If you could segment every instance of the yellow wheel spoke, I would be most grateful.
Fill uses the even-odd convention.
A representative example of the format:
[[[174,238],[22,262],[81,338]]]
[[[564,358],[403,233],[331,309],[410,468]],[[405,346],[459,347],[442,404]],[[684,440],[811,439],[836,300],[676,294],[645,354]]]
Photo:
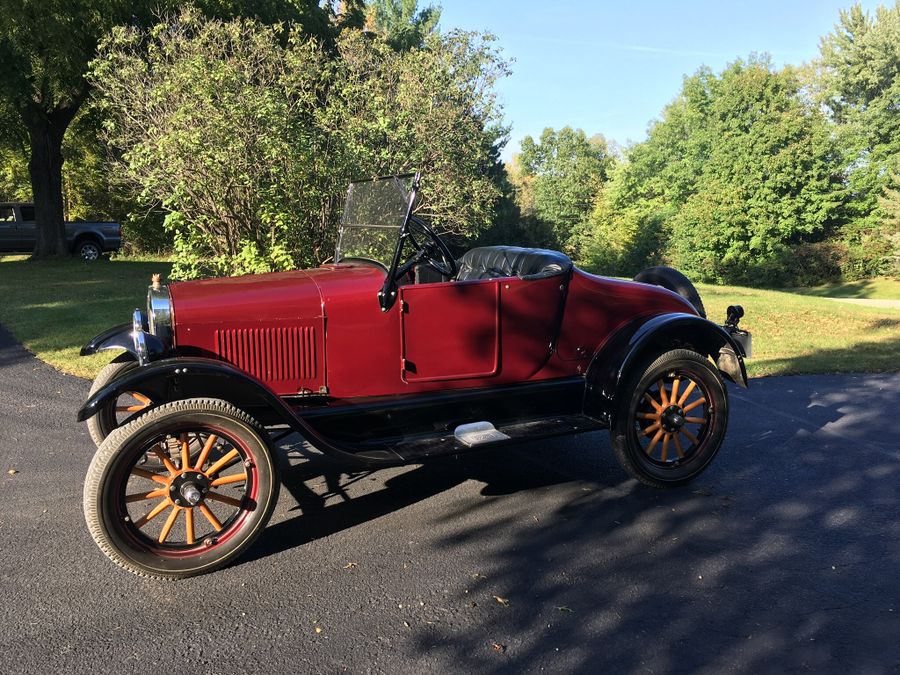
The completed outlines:
[[[661,457],[661,461],[666,461],[668,452],[668,445],[670,440],[671,434],[666,433],[663,438],[662,442]]]
[[[185,521],[186,539],[186,543],[190,545],[195,543],[194,532],[193,509],[189,508],[185,510]]]
[[[650,455],[658,442],[665,432],[660,428],[655,435],[648,446],[646,450],[646,454]]]
[[[245,472],[240,474],[235,474],[214,479],[210,484],[210,485],[214,487],[232,483],[241,482],[246,482],[246,476]]]
[[[208,477],[213,475],[230,464],[240,456],[236,449],[233,449],[216,462],[205,472]]]
[[[164,484],[168,484],[169,481],[163,475],[154,473],[143,469],[137,468],[133,468],[130,474],[152,480],[156,482]]]
[[[181,468],[183,472],[190,468],[190,458],[189,443],[187,434],[181,434]]]
[[[660,424],[661,423],[657,422],[647,427],[643,432],[644,435],[649,436],[655,431],[660,428]]]
[[[669,404],[669,401],[665,387],[664,380],[659,380],[658,384],[662,406],[665,407]]]
[[[148,513],[137,520],[134,524],[137,528],[141,528],[167,508],[171,503],[167,498],[162,501]]]
[[[151,404],[151,399],[137,392],[130,392],[129,395],[142,403],[144,408]]]
[[[240,507],[242,505],[242,501],[231,497],[214,492],[211,491],[206,494],[205,498],[209,499],[225,504],[236,507]]]
[[[653,406],[655,410],[659,412],[663,410],[663,406],[660,405],[656,400],[652,398],[649,393],[644,393],[644,398]]]
[[[683,412],[687,413],[700,405],[704,404],[706,401],[706,399],[702,397],[683,408]]]
[[[697,445],[699,444],[697,437],[692,434],[682,427],[680,431],[694,444]]]
[[[678,435],[677,433],[673,435],[673,438],[676,449],[677,454],[679,458],[684,458],[684,452]]]
[[[686,417],[684,421],[688,423],[701,424],[705,424],[707,420],[704,418],[690,417]]]
[[[142,405],[133,405],[129,406],[116,406],[116,412],[136,412],[144,409],[148,406]]]
[[[198,507],[201,512],[215,529],[217,532],[221,530],[222,526],[216,518],[215,516],[206,505],[201,503]]]
[[[167,492],[166,488],[160,488],[144,493],[140,493],[129,495],[127,495],[125,499],[126,503],[132,503],[166,496]]]
[[[161,544],[165,542],[181,510],[178,506],[173,506],[171,511],[165,523],[164,524],[159,536],[158,541]]]
[[[161,448],[157,446],[153,451],[163,464],[168,472],[173,476],[177,475],[179,472],[165,452],[163,452]]]
[[[210,452],[217,440],[217,435],[210,435],[203,447],[194,466],[195,470],[201,471],[204,464],[205,463]]]
[[[636,416],[637,418],[642,419],[653,420],[657,420],[659,416],[657,414],[645,413],[637,413]]]
[[[670,397],[669,399],[670,403],[674,403],[679,399],[677,399],[680,382],[680,378],[676,377],[673,382]]]
[[[696,386],[696,383],[692,380],[691,380],[680,398],[677,403],[679,406],[683,405],[689,396]]]

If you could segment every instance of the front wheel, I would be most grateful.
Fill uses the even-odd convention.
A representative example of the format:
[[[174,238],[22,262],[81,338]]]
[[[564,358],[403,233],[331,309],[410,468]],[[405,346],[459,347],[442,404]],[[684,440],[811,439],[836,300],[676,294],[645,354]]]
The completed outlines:
[[[87,428],[92,439],[98,447],[113,430],[138,415],[146,411],[152,404],[151,399],[144,394],[134,391],[124,393],[116,399],[110,401],[93,416],[87,420]],[[89,392],[88,398],[114,380],[140,365],[127,353],[119,356],[101,370],[94,380]]]
[[[276,504],[279,487],[276,464],[263,438],[264,431],[253,419],[227,402],[214,399],[188,399],[160,405],[112,432],[98,449],[90,465],[84,487],[83,507],[90,533],[104,554],[117,564],[137,575],[166,579],[178,579],[205,573],[226,565],[242,553],[264,529]],[[146,454],[154,454],[159,462],[158,471],[141,464]],[[174,461],[167,450],[174,441],[181,448]]]
[[[728,406],[727,392],[719,373],[709,361],[696,352],[679,349],[664,353],[636,374],[626,386],[611,431],[612,445],[619,463],[634,478],[652,487],[664,487],[684,484],[696,477],[708,466],[721,447],[727,426]]]

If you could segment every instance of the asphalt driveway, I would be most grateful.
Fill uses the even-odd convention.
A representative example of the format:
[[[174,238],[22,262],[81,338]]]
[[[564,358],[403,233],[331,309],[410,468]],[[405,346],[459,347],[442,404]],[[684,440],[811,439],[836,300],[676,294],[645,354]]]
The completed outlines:
[[[898,672],[900,660],[900,375],[806,376],[754,380],[749,391],[731,389],[732,415],[726,445],[710,470],[688,488],[661,492],[640,487],[616,467],[604,433],[421,466],[348,476],[320,458],[308,459],[296,437],[285,444],[283,493],[271,525],[253,549],[236,565],[208,576],[175,583],[148,581],[129,575],[106,560],[87,534],[81,513],[82,480],[94,449],[85,428],[73,419],[89,385],[36,361],[0,331],[0,672],[384,672],[388,673],[481,672]]]

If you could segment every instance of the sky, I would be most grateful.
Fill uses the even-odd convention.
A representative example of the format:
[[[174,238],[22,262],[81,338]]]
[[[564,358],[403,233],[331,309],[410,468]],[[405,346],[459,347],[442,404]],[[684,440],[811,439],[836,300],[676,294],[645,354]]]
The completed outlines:
[[[599,132],[623,145],[645,139],[647,126],[680,91],[683,76],[705,65],[719,72],[727,63],[755,52],[770,54],[775,64],[801,64],[818,55],[820,37],[831,31],[838,19],[840,9],[849,7],[853,0],[668,0],[576,0],[443,0],[440,21],[441,30],[456,28],[494,33],[505,57],[512,60],[512,75],[500,82],[497,89],[504,107],[506,123],[512,126],[510,140],[502,156],[508,160],[526,135],[538,136],[545,127],[559,128],[568,125],[582,129],[590,136]],[[868,11],[888,1],[864,0],[860,4]],[[420,8],[431,3],[419,0]]]

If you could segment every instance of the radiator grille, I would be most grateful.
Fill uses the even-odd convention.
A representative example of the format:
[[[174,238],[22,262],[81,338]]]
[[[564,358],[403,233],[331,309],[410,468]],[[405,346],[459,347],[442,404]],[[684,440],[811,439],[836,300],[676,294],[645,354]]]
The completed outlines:
[[[316,348],[314,327],[287,327],[285,328],[256,328],[221,330],[216,330],[216,346],[219,357],[228,362],[264,381],[316,380]]]

